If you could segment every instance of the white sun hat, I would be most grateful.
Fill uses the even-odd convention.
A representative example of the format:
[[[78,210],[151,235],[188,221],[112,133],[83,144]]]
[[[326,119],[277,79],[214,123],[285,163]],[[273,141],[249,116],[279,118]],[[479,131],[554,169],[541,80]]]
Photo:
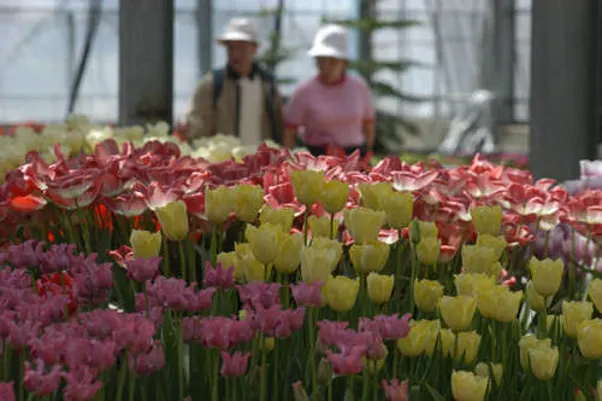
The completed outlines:
[[[348,47],[348,32],[344,27],[332,24],[322,27],[316,34],[312,47],[307,54],[312,57],[330,57],[345,60],[349,60]]]
[[[217,39],[218,43],[222,44],[233,41],[238,41],[258,43],[258,36],[257,31],[253,23],[249,19],[243,18],[232,18],[229,22],[222,34]]]

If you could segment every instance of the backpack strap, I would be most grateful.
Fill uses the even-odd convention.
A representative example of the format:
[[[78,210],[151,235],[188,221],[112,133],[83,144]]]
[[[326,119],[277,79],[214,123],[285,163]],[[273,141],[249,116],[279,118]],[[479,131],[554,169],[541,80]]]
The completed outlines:
[[[212,100],[213,114],[213,121],[212,126],[213,124],[211,135],[215,135],[216,124],[217,116],[217,104],[219,100],[221,93],[223,85],[223,69],[217,69],[213,71],[213,96]]]
[[[274,77],[271,75],[266,73],[262,70],[260,70],[261,75],[261,79],[267,84],[267,92],[265,98],[265,104],[266,112],[268,116],[268,120],[270,125],[271,139],[278,142],[281,138],[277,138],[277,132],[275,112],[276,88]]]

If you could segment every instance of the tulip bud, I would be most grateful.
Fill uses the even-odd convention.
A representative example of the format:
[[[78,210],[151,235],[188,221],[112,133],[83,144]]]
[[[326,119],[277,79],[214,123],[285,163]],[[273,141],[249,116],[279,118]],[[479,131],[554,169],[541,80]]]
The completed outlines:
[[[324,357],[319,361],[317,372],[318,380],[321,384],[328,385],[332,380],[333,372],[332,367],[328,361]]]
[[[420,229],[420,225],[418,219],[414,219],[410,225],[410,239],[413,245],[417,245],[420,241],[421,236]]]
[[[314,352],[317,355],[326,355],[327,352],[329,348],[318,338],[315,345]]]
[[[309,401],[309,397],[306,392],[301,381],[295,382],[297,383],[292,384],[293,392],[293,397],[294,401]]]

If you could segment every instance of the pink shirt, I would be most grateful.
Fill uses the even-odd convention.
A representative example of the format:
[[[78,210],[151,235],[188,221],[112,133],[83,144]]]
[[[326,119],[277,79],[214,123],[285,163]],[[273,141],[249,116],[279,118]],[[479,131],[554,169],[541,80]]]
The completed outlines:
[[[370,89],[362,78],[350,75],[346,75],[341,82],[334,84],[326,84],[316,77],[303,82],[294,92],[285,107],[284,118],[289,128],[303,128],[302,139],[305,144],[311,146],[325,146],[330,144],[345,147],[359,146],[365,143],[363,128],[364,123],[373,121],[375,113]]]

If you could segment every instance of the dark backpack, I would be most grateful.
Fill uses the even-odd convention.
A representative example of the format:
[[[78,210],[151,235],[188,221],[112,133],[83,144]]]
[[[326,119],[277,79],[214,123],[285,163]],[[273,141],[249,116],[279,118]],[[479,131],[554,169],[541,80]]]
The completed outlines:
[[[268,86],[268,92],[265,98],[265,110],[268,114],[272,140],[279,141],[276,124],[275,107],[276,91],[275,82],[272,76],[267,74],[260,69],[260,77],[263,82],[267,82]],[[212,103],[214,111],[215,112],[219,98],[221,94],[223,83],[224,69],[217,69],[213,71],[213,98]]]

